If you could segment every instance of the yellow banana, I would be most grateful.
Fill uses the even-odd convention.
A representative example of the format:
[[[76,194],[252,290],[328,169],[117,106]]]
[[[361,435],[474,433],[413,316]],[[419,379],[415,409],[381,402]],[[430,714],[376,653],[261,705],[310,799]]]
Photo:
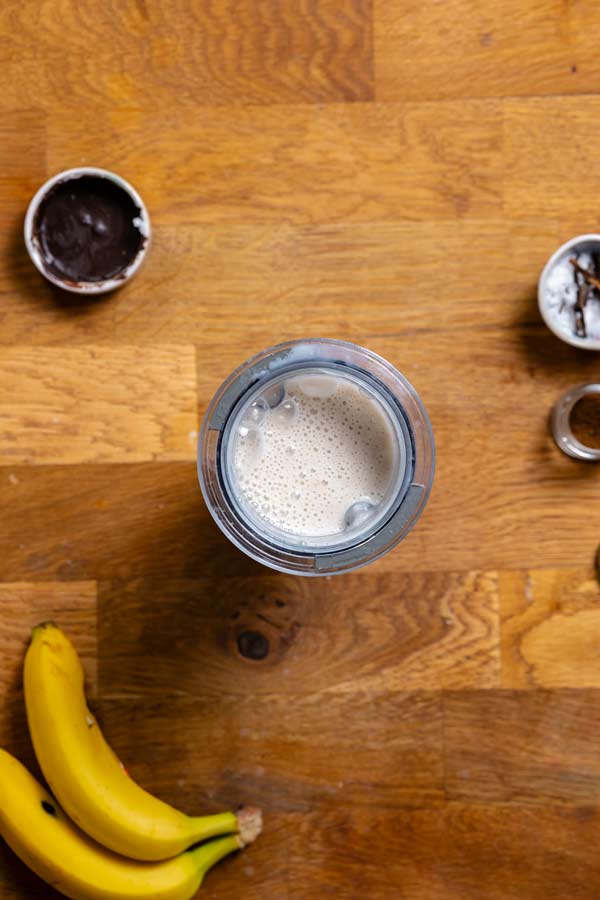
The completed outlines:
[[[47,882],[73,900],[190,900],[198,889],[208,869],[225,856],[244,845],[242,835],[231,835],[210,841],[169,860],[158,862],[141,862],[121,857],[94,842],[69,820],[52,797],[17,759],[0,748],[0,834],[26,865]]]
[[[239,831],[248,815],[252,819],[253,811],[242,811],[237,816],[232,812],[200,817],[187,816],[143,790],[130,778],[104,738],[95,718],[88,709],[85,696],[83,671],[74,647],[61,630],[51,622],[35,627],[25,660],[24,681],[27,716],[32,740],[39,764],[52,791],[67,814],[79,827],[102,845],[132,859],[153,861],[171,858],[196,843],[215,836]]]

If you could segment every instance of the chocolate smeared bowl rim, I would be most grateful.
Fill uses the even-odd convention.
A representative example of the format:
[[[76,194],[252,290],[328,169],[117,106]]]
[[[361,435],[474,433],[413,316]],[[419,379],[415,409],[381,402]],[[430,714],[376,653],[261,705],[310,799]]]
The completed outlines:
[[[103,294],[121,287],[134,276],[142,264],[149,249],[151,237],[151,226],[148,211],[141,197],[132,185],[114,172],[99,167],[78,167],[61,171],[42,184],[30,202],[25,218],[24,227],[24,239],[29,256],[38,270],[46,279],[65,291],[85,295],[94,295]],[[102,281],[73,281],[59,276],[48,269],[36,230],[36,220],[39,207],[48,195],[57,185],[83,177],[105,178],[119,187],[128,195],[139,210],[139,215],[135,224],[143,238],[140,247],[134,258],[117,274]]]

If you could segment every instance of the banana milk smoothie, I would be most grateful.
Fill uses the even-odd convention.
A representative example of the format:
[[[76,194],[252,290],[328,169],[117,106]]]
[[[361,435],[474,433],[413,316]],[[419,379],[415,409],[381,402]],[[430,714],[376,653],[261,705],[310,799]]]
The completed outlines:
[[[424,508],[432,483],[434,460],[433,438],[427,414],[413,387],[386,361],[365,349],[339,341],[311,339],[279,345],[248,361],[229,377],[214,397],[203,423],[199,444],[198,463],[200,482],[209,509],[221,529],[240,549],[262,563],[282,571],[306,575],[335,574],[362,566],[386,553],[409,532]]]
[[[297,375],[282,381],[275,396],[280,401],[273,409],[269,405],[269,392],[253,401],[242,418],[234,439],[234,482],[238,501],[246,505],[249,513],[263,520],[264,525],[304,539],[338,535],[374,515],[387,501],[399,467],[404,463],[404,448],[398,441],[390,417],[377,399],[347,377],[322,372]]]

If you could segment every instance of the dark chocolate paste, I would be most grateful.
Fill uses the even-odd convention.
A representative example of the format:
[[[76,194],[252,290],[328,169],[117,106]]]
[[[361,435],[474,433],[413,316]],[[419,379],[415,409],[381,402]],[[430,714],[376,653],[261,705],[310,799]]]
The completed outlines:
[[[73,282],[98,282],[118,276],[135,258],[145,240],[134,221],[142,212],[127,192],[109,179],[92,175],[85,175],[57,183],[42,200],[35,217],[34,234],[37,238],[44,263],[49,272],[61,279]]]

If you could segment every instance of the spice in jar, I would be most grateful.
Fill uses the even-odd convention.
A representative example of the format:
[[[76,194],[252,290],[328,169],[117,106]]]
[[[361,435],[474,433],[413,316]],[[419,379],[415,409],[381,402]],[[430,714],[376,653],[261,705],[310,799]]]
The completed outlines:
[[[600,450],[600,392],[585,395],[576,402],[571,411],[569,421],[570,428],[573,435],[584,446]]]

